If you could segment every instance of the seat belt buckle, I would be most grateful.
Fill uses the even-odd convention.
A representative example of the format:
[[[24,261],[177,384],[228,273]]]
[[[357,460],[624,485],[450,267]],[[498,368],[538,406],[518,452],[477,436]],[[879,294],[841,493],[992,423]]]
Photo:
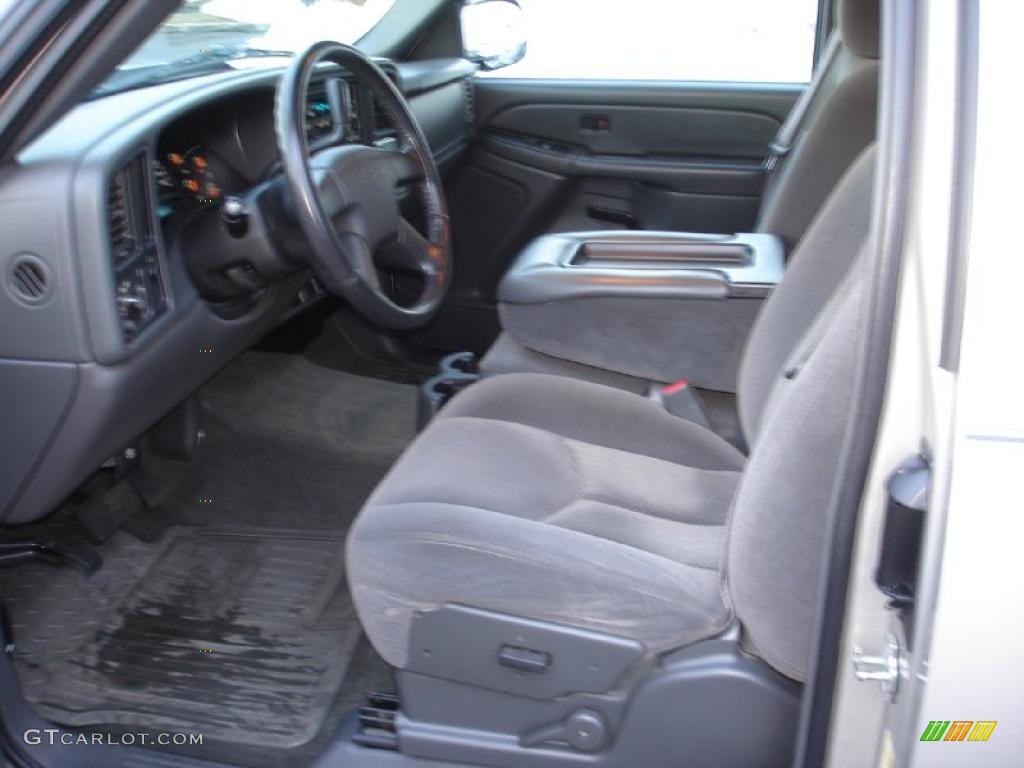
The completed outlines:
[[[658,403],[670,414],[698,424],[706,428],[711,429],[702,401],[687,379],[679,379],[674,382],[660,386],[652,386],[649,391],[649,398]]]
[[[688,379],[682,378],[668,384],[658,384],[652,383],[648,390],[648,398],[661,405],[665,406],[667,400],[673,399],[677,395],[685,390],[689,390],[689,383]]]
[[[688,379],[680,379],[672,383],[665,385],[660,388],[660,395],[663,399],[675,395],[684,390],[689,390],[689,383]]]

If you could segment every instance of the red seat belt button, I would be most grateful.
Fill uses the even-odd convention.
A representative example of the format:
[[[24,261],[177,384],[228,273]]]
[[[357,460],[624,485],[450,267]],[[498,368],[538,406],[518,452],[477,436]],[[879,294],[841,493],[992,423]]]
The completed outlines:
[[[672,383],[665,385],[661,391],[662,396],[669,396],[675,394],[688,387],[689,383],[687,379],[680,379]]]

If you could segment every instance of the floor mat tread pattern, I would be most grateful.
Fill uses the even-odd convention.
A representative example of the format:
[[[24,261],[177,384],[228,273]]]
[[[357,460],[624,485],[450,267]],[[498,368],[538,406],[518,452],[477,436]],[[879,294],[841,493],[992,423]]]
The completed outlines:
[[[349,620],[328,628],[308,627],[302,622],[308,601],[316,595],[342,545],[338,535],[292,539],[286,530],[276,534],[182,529],[174,533],[164,550],[134,588],[82,644],[50,670],[46,693],[35,701],[40,713],[75,726],[102,724],[141,725],[200,731],[212,738],[287,747],[307,741],[317,730],[342,680],[360,633],[349,602]],[[295,557],[297,542],[305,557]]]

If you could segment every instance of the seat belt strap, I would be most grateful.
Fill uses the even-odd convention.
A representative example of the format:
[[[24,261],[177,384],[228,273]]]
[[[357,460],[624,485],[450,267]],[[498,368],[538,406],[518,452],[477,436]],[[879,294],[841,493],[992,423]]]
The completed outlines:
[[[815,97],[841,46],[840,34],[837,29],[830,36],[810,82],[795,103],[768,148],[768,152],[763,162],[763,168],[768,174],[774,170],[780,159],[788,154]]]

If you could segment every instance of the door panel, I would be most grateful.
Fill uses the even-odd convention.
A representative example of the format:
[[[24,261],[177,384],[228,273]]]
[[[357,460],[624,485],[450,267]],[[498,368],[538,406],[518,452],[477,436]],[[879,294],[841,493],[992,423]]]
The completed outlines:
[[[513,106],[498,112],[486,124],[487,130],[504,131],[565,142],[591,154],[640,156],[678,153],[682,149],[691,154],[736,157],[757,157],[778,128],[779,121],[765,115],[735,110],[591,104],[566,103],[562,104],[532,104]]]
[[[755,158],[718,159],[668,154],[595,153],[585,147],[568,145],[529,135],[511,135],[488,131],[480,141],[484,150],[513,161],[568,177],[627,179],[684,192],[711,194],[737,194],[757,197],[760,192],[762,155]]]
[[[756,220],[763,181],[761,163],[769,144],[803,87],[798,85],[711,83],[685,84],[667,82],[515,80],[474,79],[474,146],[465,163],[450,178],[448,186],[455,259],[452,293],[438,321],[416,337],[423,343],[442,348],[485,349],[498,331],[493,302],[497,284],[517,254],[531,238],[546,232],[609,229],[634,229],[719,232],[750,231]]]

